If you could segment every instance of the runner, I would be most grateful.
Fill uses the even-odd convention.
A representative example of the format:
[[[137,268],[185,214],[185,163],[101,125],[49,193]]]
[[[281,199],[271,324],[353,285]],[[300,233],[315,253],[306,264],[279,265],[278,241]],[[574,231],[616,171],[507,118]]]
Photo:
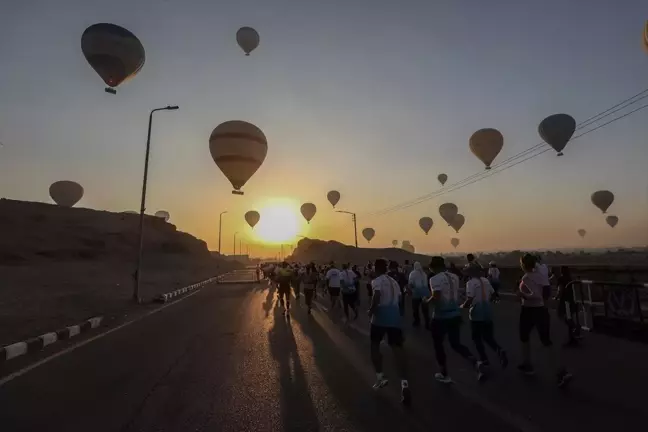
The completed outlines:
[[[489,362],[485,351],[484,342],[498,354],[499,360],[503,369],[508,365],[508,358],[506,353],[496,341],[494,337],[493,323],[492,318],[491,297],[495,292],[488,280],[481,275],[479,269],[473,267],[467,270],[471,278],[466,285],[466,300],[462,306],[464,308],[469,308],[469,317],[471,322],[472,338],[479,355],[481,363],[488,366]]]
[[[343,269],[340,275],[340,282],[342,294],[343,308],[347,324],[349,320],[349,307],[354,311],[354,320],[358,318],[356,280],[356,274],[349,268],[349,264],[344,264]]]
[[[553,348],[550,336],[550,317],[544,302],[548,299],[548,293],[546,287],[547,277],[538,270],[536,257],[530,254],[526,254],[520,258],[521,267],[525,272],[516,293],[521,299],[522,304],[519,323],[520,339],[522,343],[522,354],[523,362],[517,367],[521,372],[528,375],[536,374],[531,362],[530,334],[534,327],[537,329],[542,345],[547,349],[556,370],[557,383],[559,388],[565,388],[573,376],[561,365],[560,351]]]
[[[367,279],[366,290],[367,288],[367,295],[370,300],[373,294],[372,285],[373,278],[374,280],[376,276],[371,262],[369,262],[365,268],[364,271],[364,275]]]
[[[281,268],[277,272],[278,291],[279,301],[280,306],[283,307],[285,306],[284,315],[288,316],[290,309],[290,286],[293,273],[291,269],[288,268],[288,263],[284,261],[281,265]]]
[[[307,265],[304,272],[302,273],[300,278],[303,285],[305,301],[307,308],[307,312],[310,316],[312,309],[312,302],[313,298],[319,278],[318,273],[315,267],[315,264],[311,262],[311,263]]]
[[[331,312],[334,308],[339,307],[339,299],[341,290],[340,287],[340,271],[336,267],[334,262],[331,262],[330,269],[326,272],[325,279],[327,282],[327,286],[330,298],[331,304]]]
[[[573,317],[577,310],[577,306],[575,301],[572,287],[568,286],[572,279],[570,269],[566,266],[562,266],[560,269],[560,274],[557,278],[558,291],[555,299],[559,301],[558,315],[565,323],[567,327],[568,339],[565,346],[572,347],[579,345],[578,339],[580,338],[580,329],[576,324]]]
[[[292,269],[291,281],[291,285],[294,292],[295,297],[295,301],[299,307],[300,297],[300,281],[301,283],[300,273],[301,269],[299,265],[295,264]]]
[[[476,368],[478,380],[483,378],[483,364],[475,358],[468,348],[461,344],[460,337],[460,328],[462,321],[459,306],[459,278],[446,270],[443,257],[436,256],[431,259],[430,267],[435,274],[430,280],[430,288],[433,295],[425,301],[433,304],[433,315],[431,328],[437,362],[441,371],[435,374],[435,379],[446,384],[453,382],[448,374],[446,354],[444,348],[444,341],[447,334],[451,348],[468,361]]]
[[[356,305],[359,306],[361,302],[360,301],[360,287],[361,283],[362,275],[358,269],[357,265],[353,265],[351,269],[355,274],[355,278],[356,298]]]
[[[401,402],[408,407],[411,403],[411,393],[409,387],[407,375],[407,360],[403,345],[402,318],[400,314],[399,301],[401,296],[401,292],[397,282],[387,275],[387,261],[379,258],[375,263],[375,271],[377,276],[372,282],[373,295],[369,312],[371,319],[370,339],[371,343],[371,359],[376,372],[377,380],[373,387],[376,390],[386,386],[388,382],[383,373],[383,360],[380,348],[380,344],[386,335],[388,344],[392,348],[401,379]]]
[[[401,316],[405,316],[405,292],[407,288],[408,284],[408,279],[403,273],[399,271],[399,264],[395,261],[389,261],[389,271],[387,274],[398,283],[401,293],[399,308]]]
[[[494,260],[489,263],[488,275],[488,279],[494,291],[493,298],[494,303],[500,300],[499,294],[500,282],[500,271],[497,266]]]
[[[422,302],[424,299],[430,296],[428,277],[421,265],[419,261],[414,263],[414,268],[409,275],[408,280],[408,286],[412,296],[413,327],[420,327],[420,317],[421,309],[423,316],[425,329],[429,330],[430,326],[429,309],[428,304]]]

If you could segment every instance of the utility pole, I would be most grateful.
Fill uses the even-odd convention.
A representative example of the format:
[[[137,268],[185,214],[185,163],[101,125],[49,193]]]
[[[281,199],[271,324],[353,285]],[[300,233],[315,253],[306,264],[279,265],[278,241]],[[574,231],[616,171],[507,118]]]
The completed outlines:
[[[357,222],[356,213],[345,211],[339,210],[335,210],[337,211],[335,212],[348,214],[352,216],[352,220],[354,227],[354,232],[355,246],[357,249],[358,245],[357,224]]]
[[[220,213],[219,218],[219,224],[218,251],[220,255],[221,253],[221,243],[222,225],[222,216],[228,212],[226,211],[224,211]]]

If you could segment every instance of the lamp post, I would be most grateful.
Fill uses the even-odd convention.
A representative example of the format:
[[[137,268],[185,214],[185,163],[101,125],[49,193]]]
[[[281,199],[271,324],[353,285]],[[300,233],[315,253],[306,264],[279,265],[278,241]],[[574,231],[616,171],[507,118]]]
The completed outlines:
[[[167,106],[151,110],[149,117],[147,138],[144,169],[142,189],[139,224],[139,242],[137,264],[134,277],[135,279],[133,294],[133,300],[138,303],[140,303],[139,290],[141,278],[141,266],[143,246],[143,239],[144,217],[146,198],[149,157],[150,153],[150,146],[153,112],[166,110],[170,111],[179,109],[179,106]]]
[[[348,214],[352,216],[352,219],[354,227],[355,245],[356,249],[358,246],[357,227],[357,221],[356,214],[352,212],[345,211],[339,210],[335,210],[337,211],[335,212]]]
[[[234,233],[233,250],[233,254],[235,257],[236,253],[236,239],[238,232],[238,231]]]
[[[222,216],[228,212],[226,211],[224,211],[220,213],[219,218],[219,228],[218,247],[218,251],[220,255],[221,253],[221,243],[222,225]]]

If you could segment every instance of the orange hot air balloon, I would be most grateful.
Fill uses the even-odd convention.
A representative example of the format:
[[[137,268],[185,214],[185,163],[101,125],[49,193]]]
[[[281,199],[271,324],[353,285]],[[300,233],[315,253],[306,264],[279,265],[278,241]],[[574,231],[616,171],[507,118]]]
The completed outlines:
[[[212,157],[216,164],[233,186],[232,194],[243,195],[241,189],[260,167],[266,158],[268,147],[266,138],[263,132],[253,124],[238,120],[233,120],[221,124],[214,129],[209,140],[209,146]]]
[[[145,50],[138,38],[131,32],[117,25],[108,23],[98,23],[87,28],[83,33],[81,39],[81,48],[84,55],[89,64],[107,85],[106,92],[116,94],[115,87],[132,78],[141,70],[145,62]]]
[[[585,237],[586,233],[587,233],[585,229],[580,229],[577,231],[580,237],[583,238]]]
[[[57,181],[50,185],[49,190],[50,198],[58,205],[62,207],[72,207],[80,201],[84,194],[84,188],[79,184],[72,181],[63,180],[61,181]]]
[[[253,210],[251,211],[246,212],[244,218],[251,228],[254,228],[256,224],[260,221],[260,214],[256,211]]]
[[[498,130],[490,128],[477,130],[469,139],[469,146],[471,151],[478,159],[484,163],[486,169],[490,169],[492,163],[503,148],[503,136]]]
[[[451,241],[451,245],[455,248],[459,245],[460,241],[458,238],[452,238]]]
[[[154,216],[162,219],[166,222],[168,222],[170,218],[170,214],[166,211],[162,210],[155,212]]]
[[[327,198],[333,207],[334,208],[340,200],[341,197],[340,192],[336,191],[337,190],[332,190],[327,193]]]
[[[310,223],[310,222],[315,215],[317,210],[316,206],[312,203],[306,203],[302,205],[300,209],[301,213],[308,223]]]

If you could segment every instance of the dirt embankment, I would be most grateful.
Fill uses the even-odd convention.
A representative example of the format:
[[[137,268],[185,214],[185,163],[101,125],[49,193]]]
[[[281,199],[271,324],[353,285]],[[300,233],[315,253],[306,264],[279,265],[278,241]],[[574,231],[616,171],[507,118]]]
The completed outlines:
[[[53,205],[0,199],[0,345],[72,324],[96,314],[118,313],[130,307],[137,254],[139,215],[101,211],[79,208],[63,208]],[[212,256],[205,242],[186,233],[177,231],[175,226],[153,216],[146,216],[142,273],[141,296],[145,301],[157,295],[239,267],[239,264]]]

